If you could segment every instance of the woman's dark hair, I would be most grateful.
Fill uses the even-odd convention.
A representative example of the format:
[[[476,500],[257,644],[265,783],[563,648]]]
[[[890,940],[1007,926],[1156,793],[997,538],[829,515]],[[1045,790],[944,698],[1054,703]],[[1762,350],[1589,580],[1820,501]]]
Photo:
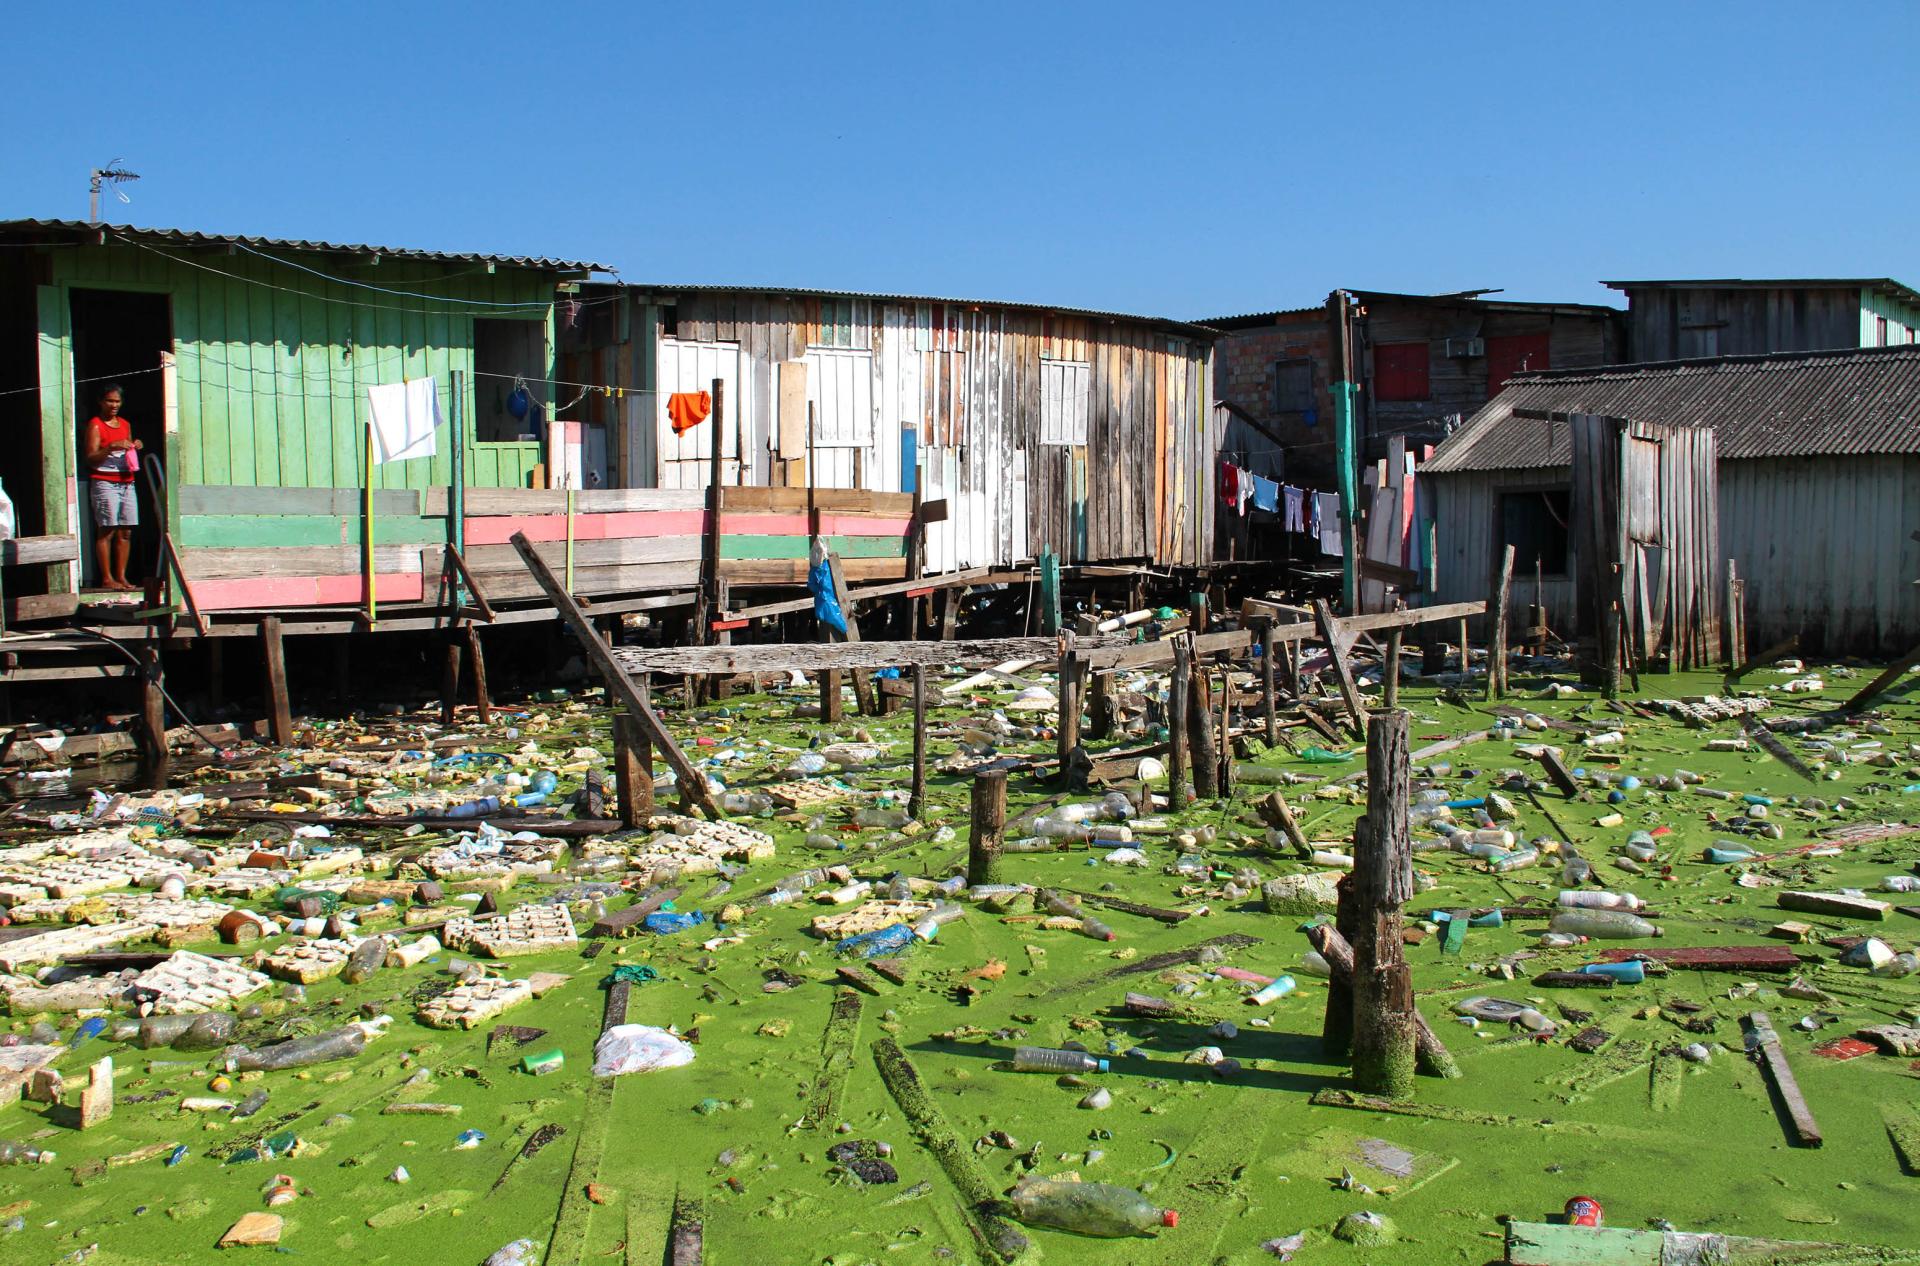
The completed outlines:
[[[107,394],[120,394],[124,400],[124,390],[119,382],[110,381],[101,386],[95,398],[102,401]]]

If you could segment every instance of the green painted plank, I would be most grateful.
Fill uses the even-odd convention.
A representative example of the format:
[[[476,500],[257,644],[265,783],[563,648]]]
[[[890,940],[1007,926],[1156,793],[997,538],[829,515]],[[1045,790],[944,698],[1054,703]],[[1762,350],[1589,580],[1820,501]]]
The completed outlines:
[[[222,292],[213,285],[196,287],[195,306],[199,317],[200,371],[191,401],[198,414],[194,438],[200,454],[195,477],[202,483],[233,484],[227,398],[224,380],[229,370],[225,347],[226,315]]]
[[[187,548],[238,548],[359,544],[363,539],[361,520],[357,517],[287,516],[234,514],[184,516],[181,523],[181,544]],[[381,517],[376,513],[375,544],[434,545],[446,541],[444,519]]]
[[[256,484],[278,487],[284,483],[281,455],[282,416],[295,402],[281,400],[282,386],[279,375],[274,302],[275,291],[257,286],[249,288],[247,336],[253,372],[246,385],[252,397],[252,440],[255,457]]]
[[[316,515],[337,517],[361,514],[364,493],[359,488],[247,488],[189,484],[175,488],[174,499],[185,514],[207,516],[254,514],[280,516]],[[380,490],[376,492],[376,513],[416,518],[424,513],[423,497],[415,490]]]
[[[722,533],[720,549],[722,559],[755,560],[803,559],[808,557],[810,542],[809,537],[798,535],[737,535]],[[834,536],[824,538],[828,549],[845,558],[881,558],[902,557],[905,552],[905,538],[888,536]]]
[[[300,299],[278,290],[263,290],[270,305],[275,389],[278,393],[276,443],[280,486],[301,487],[307,485],[306,416],[307,402],[303,371],[303,359],[306,343],[301,322]]]
[[[254,403],[257,395],[253,373],[253,346],[250,334],[250,291],[256,288],[237,282],[223,282],[220,289],[225,304],[226,334],[224,354],[231,480],[234,484],[259,486],[262,482],[255,461],[255,427]]]

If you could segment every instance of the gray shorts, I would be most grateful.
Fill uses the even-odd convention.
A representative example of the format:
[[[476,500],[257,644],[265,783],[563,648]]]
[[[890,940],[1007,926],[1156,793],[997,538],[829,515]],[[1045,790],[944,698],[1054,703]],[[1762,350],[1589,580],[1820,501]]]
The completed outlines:
[[[138,522],[138,508],[136,486],[133,482],[116,482],[96,479],[91,481],[91,500],[95,524],[101,528],[137,526]]]

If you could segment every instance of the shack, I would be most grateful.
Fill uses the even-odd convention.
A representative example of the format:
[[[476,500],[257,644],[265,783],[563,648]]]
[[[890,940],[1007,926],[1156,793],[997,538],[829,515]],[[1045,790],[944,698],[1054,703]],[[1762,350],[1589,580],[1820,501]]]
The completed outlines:
[[[1736,614],[1755,648],[1798,635],[1808,654],[1902,655],[1920,640],[1920,539],[1920,344],[1727,357],[1519,374],[1440,448],[1422,470],[1430,478],[1436,512],[1436,602],[1487,596],[1505,546],[1516,548],[1515,606],[1531,605],[1536,588],[1556,632],[1572,628],[1575,594],[1568,414],[1606,414],[1656,426],[1710,427],[1716,433],[1720,551],[1744,585],[1744,601]]]
[[[1271,312],[1207,318],[1201,323],[1217,331],[1218,397],[1270,443],[1285,450],[1287,478],[1331,486],[1335,462],[1333,382],[1354,382],[1356,456],[1364,462],[1386,456],[1389,438],[1400,435],[1410,448],[1437,442],[1489,399],[1517,372],[1606,365],[1624,359],[1622,312],[1602,305],[1508,301],[1485,289],[1433,296],[1343,289],[1345,301]],[[1335,347],[1350,348],[1348,365]]]
[[[1013,564],[1051,550],[1065,562],[1202,566],[1214,557],[1214,457],[1219,445],[1210,393],[1212,331],[1178,321],[1037,305],[829,291],[708,286],[592,285],[582,288],[580,319],[560,322],[560,391],[580,404],[567,418],[579,487],[694,490],[706,487],[718,443],[724,509],[792,513],[806,490],[852,490],[887,506],[896,501],[944,502],[944,521],[926,523],[922,548],[928,573]],[[806,532],[769,521],[757,534],[724,523],[723,556],[748,552],[769,563],[804,560]],[[849,575],[875,579],[889,573],[876,551],[898,556],[908,546],[897,534],[889,541],[850,542]],[[676,395],[709,394],[722,383],[712,425],[677,426],[669,406]],[[735,578],[779,580],[777,569]]]
[[[1910,344],[1920,338],[1920,292],[1891,278],[1703,279],[1617,280],[1603,283],[1627,296],[1627,359],[1637,362]]]
[[[56,220],[0,221],[0,420],[12,440],[0,450],[0,478],[14,503],[19,540],[10,545],[8,570],[9,619],[74,615],[94,578],[85,566],[92,532],[77,455],[80,433],[107,381],[122,386],[127,416],[146,456],[134,565],[150,577],[177,563],[182,593],[201,614],[231,611],[296,613],[313,608],[431,603],[446,546],[458,542],[450,499],[454,487],[538,495],[554,462],[550,387],[556,294],[604,269],[578,261],[253,237]],[[433,455],[376,465],[370,462],[368,386],[432,378],[448,425]],[[102,617],[138,602],[89,594],[88,610]]]

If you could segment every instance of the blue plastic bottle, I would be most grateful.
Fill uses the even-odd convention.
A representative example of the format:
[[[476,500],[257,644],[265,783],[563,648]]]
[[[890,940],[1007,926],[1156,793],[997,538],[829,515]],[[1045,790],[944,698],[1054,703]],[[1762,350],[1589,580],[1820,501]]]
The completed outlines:
[[[877,930],[852,936],[838,943],[834,948],[836,954],[864,958],[880,957],[896,953],[912,945],[916,939],[913,928],[907,923],[897,923]],[[932,940],[937,931],[936,925],[925,939]]]

